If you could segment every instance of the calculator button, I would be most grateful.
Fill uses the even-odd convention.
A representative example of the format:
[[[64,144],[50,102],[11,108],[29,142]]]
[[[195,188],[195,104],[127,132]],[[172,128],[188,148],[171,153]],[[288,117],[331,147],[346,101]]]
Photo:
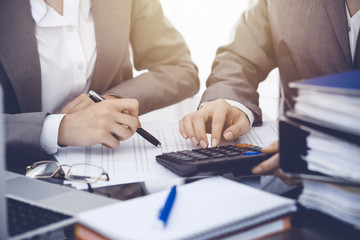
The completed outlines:
[[[204,155],[200,156],[194,158],[197,160],[207,160],[210,158],[207,156]]]
[[[180,151],[178,152],[188,156],[192,156],[193,152],[189,150],[183,150],[185,151]]]
[[[163,155],[163,156],[168,158],[172,158],[178,156],[174,153],[166,153],[164,154]]]
[[[189,161],[196,160],[194,158],[190,157],[185,157],[180,160],[185,161]]]
[[[242,153],[236,152],[232,152],[230,153],[225,154],[228,156],[235,156],[240,154]]]
[[[254,147],[253,146],[255,145],[244,143],[240,143],[242,144],[236,144],[234,145],[240,148]]]
[[[245,155],[256,155],[260,153],[256,151],[255,151],[251,152],[245,152]]]
[[[204,150],[202,149],[193,149],[192,152],[202,152]]]

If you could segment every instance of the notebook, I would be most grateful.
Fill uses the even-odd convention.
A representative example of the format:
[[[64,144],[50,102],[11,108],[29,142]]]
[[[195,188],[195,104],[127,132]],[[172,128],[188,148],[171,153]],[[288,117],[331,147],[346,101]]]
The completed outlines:
[[[79,239],[83,239],[86,234],[82,234],[84,228],[89,228],[106,238],[117,239],[205,239],[223,236],[233,232],[243,233],[242,237],[247,239],[259,237],[283,230],[288,226],[283,217],[295,211],[296,207],[293,200],[275,195],[217,176],[200,180],[189,184],[178,187],[176,198],[167,223],[166,227],[157,225],[157,218],[169,191],[164,191],[127,201],[84,212],[79,215],[80,228],[76,235]],[[259,225],[259,228],[252,228]]]
[[[48,239],[55,235],[63,234],[63,228],[76,222],[76,216],[79,212],[116,202],[115,200],[57,185],[26,177],[22,175],[16,174],[5,170],[5,140],[4,136],[5,132],[3,115],[2,110],[2,90],[0,85],[0,214],[0,239],[19,239],[30,238],[36,236],[47,236],[43,238]]]

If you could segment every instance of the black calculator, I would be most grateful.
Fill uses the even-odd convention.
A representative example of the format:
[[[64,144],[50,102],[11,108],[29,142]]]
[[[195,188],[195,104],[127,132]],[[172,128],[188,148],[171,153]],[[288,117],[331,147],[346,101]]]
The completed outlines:
[[[156,156],[156,161],[178,175],[185,177],[193,176],[201,173],[204,174],[219,174],[228,172],[232,172],[237,175],[251,175],[251,169],[258,164],[272,156],[274,154],[266,154],[261,151],[261,147],[243,143],[241,144],[229,145],[225,145],[212,148],[198,149],[186,150],[164,153],[161,155]]]

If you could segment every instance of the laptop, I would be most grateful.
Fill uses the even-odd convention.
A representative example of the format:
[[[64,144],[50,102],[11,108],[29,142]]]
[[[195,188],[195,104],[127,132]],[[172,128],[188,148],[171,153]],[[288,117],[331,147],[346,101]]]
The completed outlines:
[[[81,212],[98,207],[117,202],[117,200],[62,186],[34,179],[29,178],[25,176],[6,171],[5,166],[5,131],[3,115],[3,98],[1,86],[0,87],[0,214],[0,239],[20,239],[46,236],[45,239],[51,239],[52,233],[62,231],[66,226],[70,226],[76,222],[76,216]]]

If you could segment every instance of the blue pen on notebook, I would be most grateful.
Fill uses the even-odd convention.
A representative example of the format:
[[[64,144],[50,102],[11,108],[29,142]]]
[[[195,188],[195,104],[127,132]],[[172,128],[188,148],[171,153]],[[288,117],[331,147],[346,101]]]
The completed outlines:
[[[164,227],[166,226],[168,218],[174,203],[176,195],[176,185],[172,187],[170,192],[167,198],[164,206],[160,211],[160,213],[158,219],[162,222]]]

